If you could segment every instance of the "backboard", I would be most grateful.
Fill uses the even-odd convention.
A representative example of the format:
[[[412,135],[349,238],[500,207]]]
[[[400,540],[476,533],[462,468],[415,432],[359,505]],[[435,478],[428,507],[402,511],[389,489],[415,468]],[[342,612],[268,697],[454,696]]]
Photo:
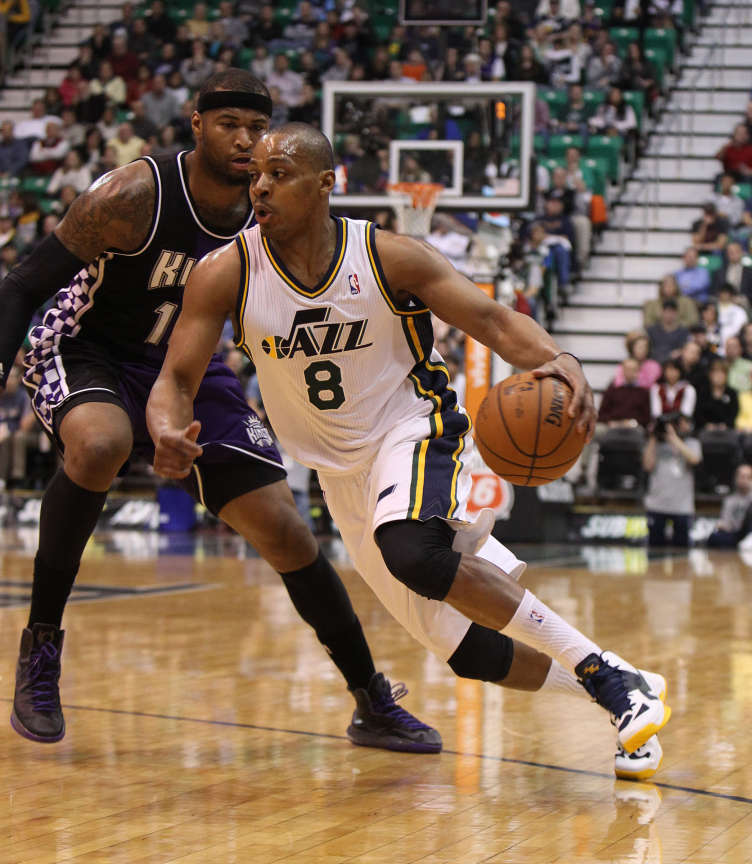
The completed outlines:
[[[492,211],[528,209],[533,188],[531,174],[534,140],[533,132],[535,85],[530,83],[490,82],[415,82],[402,80],[394,82],[325,81],[322,92],[322,128],[334,147],[339,181],[332,198],[332,207],[379,209],[388,205],[386,183],[398,180],[441,183],[446,188],[439,200],[439,209]]]

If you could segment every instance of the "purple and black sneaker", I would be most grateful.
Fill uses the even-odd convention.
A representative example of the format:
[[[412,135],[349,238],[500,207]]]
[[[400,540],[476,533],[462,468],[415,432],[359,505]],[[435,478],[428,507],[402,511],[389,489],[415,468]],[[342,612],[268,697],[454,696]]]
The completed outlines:
[[[50,625],[35,623],[32,628],[23,630],[16,673],[16,681],[11,723],[16,732],[26,738],[37,742],[52,743],[61,740],[65,734],[65,723],[60,702],[58,682],[61,670],[61,656],[64,632]]]
[[[415,753],[439,753],[442,748],[442,740],[438,731],[423,723],[395,703],[409,692],[403,683],[398,683],[393,688],[382,673],[375,673],[369,682],[368,689],[357,689],[353,691],[357,706],[353,714],[351,725],[347,728],[347,735],[355,745]]]

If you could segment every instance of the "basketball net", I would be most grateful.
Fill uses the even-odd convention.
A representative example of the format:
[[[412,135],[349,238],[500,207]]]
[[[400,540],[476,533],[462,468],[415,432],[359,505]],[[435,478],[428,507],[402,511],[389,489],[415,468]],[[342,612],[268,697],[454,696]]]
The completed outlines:
[[[440,194],[444,187],[440,184],[432,183],[409,182],[389,183],[387,190],[391,200],[391,205],[396,215],[398,233],[421,237],[425,237],[430,231],[431,220]]]

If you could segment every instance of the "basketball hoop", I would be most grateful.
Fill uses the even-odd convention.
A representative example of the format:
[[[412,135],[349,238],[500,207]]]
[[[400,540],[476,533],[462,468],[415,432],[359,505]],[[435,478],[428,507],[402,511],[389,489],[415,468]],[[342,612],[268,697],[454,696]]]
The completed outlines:
[[[414,182],[389,183],[387,188],[391,199],[391,205],[396,215],[398,233],[421,237],[425,237],[430,231],[431,218],[437,205],[438,197],[444,188],[441,184]]]

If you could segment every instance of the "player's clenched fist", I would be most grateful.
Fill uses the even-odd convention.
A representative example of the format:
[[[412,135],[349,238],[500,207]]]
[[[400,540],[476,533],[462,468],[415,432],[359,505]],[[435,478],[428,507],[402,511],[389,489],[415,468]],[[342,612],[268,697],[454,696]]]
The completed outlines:
[[[201,427],[201,423],[195,419],[191,424],[182,429],[172,429],[164,431],[160,434],[155,446],[154,469],[157,474],[163,477],[173,479],[182,479],[189,474],[193,463],[203,452],[202,447],[196,443]]]

